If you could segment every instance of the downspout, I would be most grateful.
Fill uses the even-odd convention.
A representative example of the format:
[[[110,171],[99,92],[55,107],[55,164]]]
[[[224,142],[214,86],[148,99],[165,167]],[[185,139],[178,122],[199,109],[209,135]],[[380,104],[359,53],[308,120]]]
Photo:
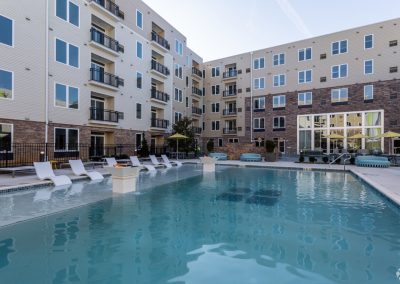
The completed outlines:
[[[250,135],[251,139],[251,143],[253,143],[253,52],[250,52],[251,60],[250,65],[251,63],[250,72],[251,81],[250,84],[250,96],[251,100],[250,107],[250,129],[251,131]]]
[[[48,143],[48,129],[49,117],[48,113],[49,101],[49,90],[48,86],[49,80],[48,81],[49,71],[49,46],[48,48],[49,40],[49,0],[46,0],[46,13],[45,26],[46,30],[45,37],[45,143]]]

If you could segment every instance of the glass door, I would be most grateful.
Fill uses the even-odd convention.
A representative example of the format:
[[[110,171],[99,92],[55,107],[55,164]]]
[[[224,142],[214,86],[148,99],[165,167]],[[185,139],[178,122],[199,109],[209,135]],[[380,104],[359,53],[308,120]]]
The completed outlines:
[[[91,98],[91,119],[100,121],[104,121],[104,110],[105,104],[104,100],[99,99],[95,98]]]
[[[91,134],[91,147],[90,156],[93,157],[100,157],[104,156],[104,146],[105,138],[104,134]]]
[[[91,64],[91,79],[98,82],[103,82],[104,84],[104,74],[105,70],[104,68],[104,64],[103,64],[96,62],[92,61]]]

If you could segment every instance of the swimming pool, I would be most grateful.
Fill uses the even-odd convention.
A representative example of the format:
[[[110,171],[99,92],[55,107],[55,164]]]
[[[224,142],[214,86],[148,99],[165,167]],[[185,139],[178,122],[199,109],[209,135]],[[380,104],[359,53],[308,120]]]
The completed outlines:
[[[180,171],[196,173],[181,180],[143,189],[140,193],[117,196],[84,206],[0,228],[0,283],[398,283],[395,273],[400,266],[400,213],[398,209],[379,195],[374,190],[351,175],[343,173],[227,167],[219,167],[215,174],[200,174],[197,167],[184,165]],[[106,183],[95,185],[100,192],[110,186]]]

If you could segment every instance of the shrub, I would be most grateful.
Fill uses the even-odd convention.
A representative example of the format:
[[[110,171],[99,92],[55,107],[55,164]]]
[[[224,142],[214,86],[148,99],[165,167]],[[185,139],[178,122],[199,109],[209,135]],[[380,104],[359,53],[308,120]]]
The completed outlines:
[[[265,143],[265,148],[267,153],[273,153],[276,146],[274,141],[270,140],[266,140]]]
[[[304,156],[300,156],[299,158],[299,162],[302,163],[304,162]]]
[[[324,156],[322,159],[324,163],[328,163],[329,159],[327,156]]]
[[[214,142],[211,138],[207,143],[207,151],[209,152],[213,152],[214,150]]]
[[[350,161],[350,164],[354,165],[355,163],[355,158],[353,157],[351,157],[349,161]]]
[[[341,158],[337,159],[335,163],[337,164],[341,164]]]
[[[310,158],[309,156],[309,162],[311,163],[315,163],[316,162],[316,158],[311,156]]]

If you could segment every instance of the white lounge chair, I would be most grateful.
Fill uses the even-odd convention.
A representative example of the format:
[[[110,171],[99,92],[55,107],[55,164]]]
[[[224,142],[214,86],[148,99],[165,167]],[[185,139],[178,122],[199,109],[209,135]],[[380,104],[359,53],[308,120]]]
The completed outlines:
[[[105,158],[107,165],[107,166],[112,167],[117,164],[117,162],[115,158],[111,157],[112,158]]]
[[[88,176],[91,180],[100,180],[104,179],[103,175],[96,171],[91,171],[89,172],[85,169],[83,164],[81,160],[69,160],[69,163],[73,172],[76,176],[80,176],[84,175]]]
[[[54,184],[56,186],[60,186],[73,184],[71,180],[68,176],[64,175],[56,176],[51,166],[50,162],[34,162],[34,166],[35,168],[36,174],[40,180],[51,180]]]
[[[141,163],[140,162],[137,156],[130,156],[131,163],[133,167],[142,167],[146,168],[149,172],[153,172],[157,170],[156,169],[153,165],[149,165]]]
[[[168,163],[173,165],[175,164],[177,166],[181,166],[184,164],[181,162],[176,160],[170,161],[168,157],[165,155],[161,155],[161,157],[164,163]]]
[[[150,158],[152,163],[154,164],[152,165],[159,166],[161,165],[166,167],[167,168],[172,168],[172,165],[170,163],[160,162],[158,160],[155,155],[149,155]]]

